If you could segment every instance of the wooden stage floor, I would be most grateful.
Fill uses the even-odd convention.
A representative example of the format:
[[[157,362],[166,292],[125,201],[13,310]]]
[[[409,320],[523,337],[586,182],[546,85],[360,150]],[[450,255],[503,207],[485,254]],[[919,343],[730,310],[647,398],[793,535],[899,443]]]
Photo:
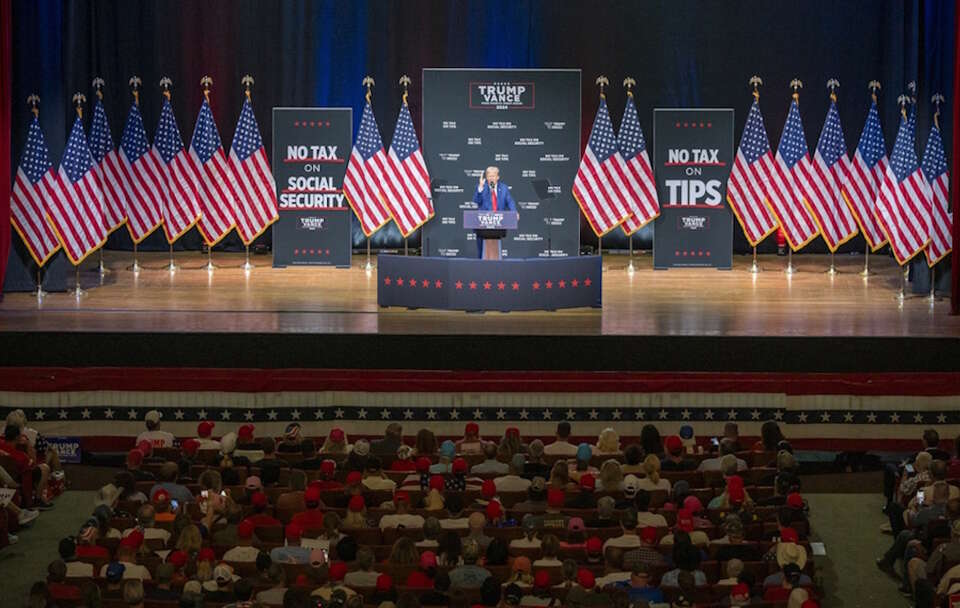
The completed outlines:
[[[67,293],[51,293],[41,300],[28,293],[7,294],[0,306],[0,332],[73,332],[335,334],[463,335],[467,334],[603,336],[914,337],[960,337],[960,318],[948,316],[949,302],[913,296],[899,305],[897,268],[888,256],[871,256],[871,268],[878,273],[865,280],[858,275],[863,263],[863,256],[837,256],[838,275],[827,276],[828,255],[796,255],[798,273],[789,278],[782,271],[786,258],[761,256],[762,274],[748,274],[749,256],[735,256],[733,271],[685,269],[654,271],[650,254],[634,257],[635,273],[626,273],[627,256],[606,255],[602,308],[550,312],[474,313],[378,308],[376,301],[376,270],[368,274],[361,269],[364,257],[355,255],[352,269],[307,267],[271,268],[269,256],[253,257],[256,268],[249,272],[242,271],[243,254],[214,254],[219,269],[210,273],[200,268],[206,259],[197,253],[177,253],[178,273],[159,270],[166,262],[166,254],[140,254],[145,269],[138,275],[126,270],[132,254],[112,251],[104,255],[111,272],[101,280],[92,257],[83,267],[80,277],[87,294],[79,300]]]

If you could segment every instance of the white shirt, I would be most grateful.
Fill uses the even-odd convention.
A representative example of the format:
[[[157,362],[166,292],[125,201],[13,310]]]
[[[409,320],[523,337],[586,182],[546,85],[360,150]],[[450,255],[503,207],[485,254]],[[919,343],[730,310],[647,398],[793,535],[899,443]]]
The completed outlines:
[[[534,536],[531,540],[525,537],[511,540],[508,547],[515,548],[540,548],[543,542],[538,538]]]
[[[70,578],[92,578],[94,575],[93,565],[91,564],[79,561],[66,562],[67,571],[66,576]]]
[[[655,485],[649,478],[645,477],[640,479],[639,480],[638,485],[641,490],[651,491],[664,490],[669,492],[671,488],[671,482],[667,479],[661,478]]]
[[[120,562],[124,567],[123,579],[130,579],[151,580],[151,576],[149,570],[144,566],[128,562]],[[101,568],[100,577],[106,577],[107,568],[110,566],[106,564]]]
[[[447,518],[439,520],[442,529],[467,529],[469,526],[469,518],[465,517],[459,518]]]
[[[232,562],[255,562],[259,551],[257,548],[250,546],[237,546],[226,551],[223,555],[223,561]]]
[[[595,581],[597,588],[602,588],[609,584],[630,580],[631,576],[631,572],[614,572],[598,578]]]
[[[495,486],[498,492],[527,491],[532,482],[517,475],[505,475],[494,479]]]
[[[371,490],[394,490],[396,487],[396,483],[390,479],[379,477],[367,477],[362,480],[362,485]]]
[[[136,443],[138,444],[142,441],[149,441],[153,447],[161,447],[165,448],[169,447],[173,447],[174,437],[170,432],[156,430],[158,431],[144,431],[139,434],[136,439]]]
[[[638,512],[637,517],[639,528],[648,527],[664,528],[668,525],[664,516],[660,514],[648,512]]]
[[[720,461],[722,459],[719,457],[702,460],[698,467],[697,471],[721,471]],[[736,458],[738,471],[742,471],[748,468],[744,460]]]
[[[199,445],[199,449],[207,450],[208,449],[213,449],[220,450],[221,446],[220,441],[207,438],[197,438]]]
[[[414,514],[389,514],[381,517],[379,524],[380,529],[393,528],[398,528],[402,526],[406,528],[422,528],[424,524],[425,520],[423,516]]]
[[[544,446],[544,453],[548,455],[553,455],[572,456],[576,455],[577,449],[578,447],[566,441],[557,440]]]
[[[149,528],[144,528],[143,531],[144,539],[161,539],[165,546],[169,540],[171,535],[168,531],[161,528],[151,527]],[[123,531],[122,536],[126,537],[136,529],[131,528]]]
[[[639,536],[635,534],[625,534],[618,537],[610,538],[605,541],[603,545],[603,552],[608,547],[634,548],[642,546]]]

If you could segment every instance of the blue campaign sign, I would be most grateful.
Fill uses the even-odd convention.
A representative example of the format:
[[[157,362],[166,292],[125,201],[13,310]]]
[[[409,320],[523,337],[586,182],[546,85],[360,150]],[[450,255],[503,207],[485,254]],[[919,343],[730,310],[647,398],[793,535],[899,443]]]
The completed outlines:
[[[726,185],[734,158],[733,143],[733,109],[654,109],[654,147],[653,162],[661,213],[654,223],[654,269],[681,267],[709,267],[729,270],[732,265],[733,218],[726,200]]]
[[[53,449],[57,452],[62,463],[80,464],[82,460],[81,446],[79,437],[60,436],[46,436],[45,439],[47,446]]]

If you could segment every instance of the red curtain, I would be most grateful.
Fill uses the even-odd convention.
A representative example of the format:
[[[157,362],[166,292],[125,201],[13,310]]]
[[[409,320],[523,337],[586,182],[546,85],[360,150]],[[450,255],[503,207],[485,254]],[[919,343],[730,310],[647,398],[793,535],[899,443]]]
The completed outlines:
[[[951,313],[955,315],[960,314],[960,212],[960,157],[960,113],[960,36],[955,41],[955,50],[951,123],[953,127],[952,140],[952,164],[950,175],[952,198],[953,222],[953,248],[951,272],[952,279],[951,292]],[[960,1],[955,12],[955,32],[960,32]]]
[[[11,164],[12,97],[12,0],[0,0],[0,93],[0,144],[0,299],[2,299],[2,291],[10,246],[11,231],[10,220]]]

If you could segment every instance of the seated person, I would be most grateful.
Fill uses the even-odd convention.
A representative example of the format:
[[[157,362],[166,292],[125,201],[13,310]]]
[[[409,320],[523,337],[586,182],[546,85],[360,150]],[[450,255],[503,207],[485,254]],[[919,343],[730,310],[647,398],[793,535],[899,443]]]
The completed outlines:
[[[685,450],[682,439],[676,435],[667,436],[664,442],[665,453],[661,463],[662,470],[667,471],[689,471],[697,469],[698,463],[693,459],[685,457]]]
[[[487,569],[477,565],[482,550],[476,539],[467,537],[462,544],[462,558],[463,564],[449,571],[449,576],[451,583],[451,589],[479,589],[485,580],[493,575]]]
[[[138,445],[141,441],[149,441],[154,448],[169,448],[174,446],[174,436],[169,432],[160,430],[161,420],[161,415],[159,411],[155,410],[149,410],[145,416],[145,424],[146,430],[140,433],[135,440]]]
[[[571,426],[569,422],[560,422],[557,426],[554,441],[544,446],[544,454],[552,456],[561,456],[566,457],[575,456],[577,452],[577,446],[569,442],[571,431]]]
[[[394,495],[395,513],[383,515],[380,520],[379,525],[380,529],[395,528],[402,528],[419,529],[423,528],[425,521],[424,516],[410,512],[410,497],[408,492],[399,489]]]
[[[622,533],[620,536],[607,539],[603,546],[604,553],[609,547],[628,548],[635,548],[641,546],[641,541],[637,533],[637,514],[635,510],[631,509],[627,509],[621,516],[621,527]]]
[[[478,424],[474,422],[466,423],[463,439],[457,442],[456,447],[456,452],[460,454],[478,454],[482,452],[484,444],[479,435],[479,428]]]

